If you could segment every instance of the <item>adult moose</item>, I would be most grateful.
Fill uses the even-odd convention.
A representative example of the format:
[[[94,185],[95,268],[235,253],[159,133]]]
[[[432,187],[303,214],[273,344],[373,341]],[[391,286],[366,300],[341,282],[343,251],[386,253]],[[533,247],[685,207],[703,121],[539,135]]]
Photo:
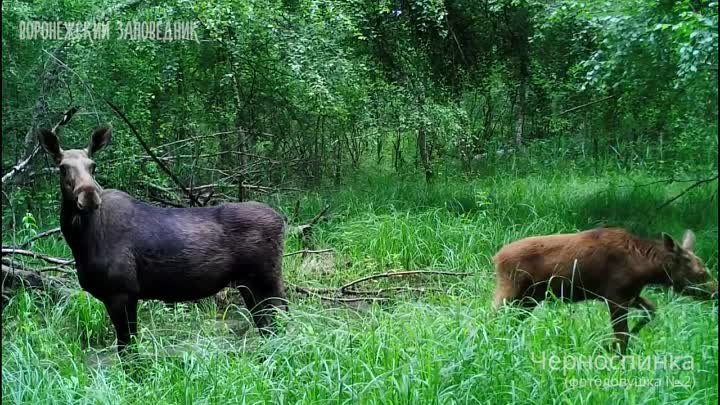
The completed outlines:
[[[253,316],[254,322],[263,334],[271,327],[273,310],[286,308],[281,268],[284,228],[284,219],[268,206],[253,202],[229,204],[205,208],[161,208],[147,205],[118,190],[103,190],[94,179],[95,164],[92,157],[111,140],[112,128],[100,126],[92,133],[88,147],[84,149],[63,150],[56,135],[48,129],[39,130],[39,142],[60,169],[60,185],[62,197],[60,218],[61,230],[74,255],[80,286],[104,304],[116,330],[119,354],[137,331],[137,302],[142,299],[154,299],[170,302],[195,300],[213,295],[228,285],[236,285]]]
[[[665,233],[661,242],[641,239],[620,228],[600,228],[577,233],[530,237],[505,245],[494,257],[496,269],[496,287],[493,305],[496,309],[507,303],[515,302],[528,309],[532,308],[550,292],[559,298],[573,302],[589,299],[606,299],[609,308],[611,321],[620,352],[625,352],[628,338],[627,308],[645,309],[649,316],[639,321],[632,332],[637,334],[655,312],[654,304],[640,295],[646,285],[670,286],[678,292],[690,295],[710,297],[717,291],[717,283],[706,283],[712,279],[703,264],[693,252],[695,237],[691,231],[687,230],[681,246]]]

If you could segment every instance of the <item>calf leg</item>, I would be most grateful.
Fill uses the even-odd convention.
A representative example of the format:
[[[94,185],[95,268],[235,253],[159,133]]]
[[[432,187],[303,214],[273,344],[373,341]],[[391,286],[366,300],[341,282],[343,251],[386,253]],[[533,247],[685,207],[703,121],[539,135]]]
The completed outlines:
[[[511,301],[511,299],[503,287],[497,286],[495,290],[493,301],[493,309],[497,311],[502,308],[502,306]]]
[[[104,300],[105,307],[111,319],[116,331],[117,341],[117,349],[119,354],[122,354],[126,347],[130,342],[131,337],[137,335],[137,297],[122,293],[113,295]]]
[[[523,302],[523,294],[518,293],[518,289],[514,285],[513,281],[508,279],[504,275],[496,274],[496,284],[493,301],[493,309],[497,311],[504,306],[515,304],[519,302]]]
[[[654,316],[656,312],[656,306],[650,301],[643,297],[639,296],[633,301],[632,306],[634,308],[641,309],[646,312],[646,316],[639,320],[632,330],[632,334],[637,334]]]
[[[538,303],[533,297],[523,296],[518,297],[515,293],[509,292],[507,288],[498,287],[495,291],[493,302],[493,309],[496,311],[500,310],[503,306],[507,306],[511,305],[523,310],[515,316],[520,320],[523,320],[529,316]]]
[[[614,331],[615,341],[621,354],[624,354],[626,350],[628,341],[628,323],[627,316],[628,312],[627,305],[622,304],[610,301],[608,301],[608,306],[610,313],[611,324]]]

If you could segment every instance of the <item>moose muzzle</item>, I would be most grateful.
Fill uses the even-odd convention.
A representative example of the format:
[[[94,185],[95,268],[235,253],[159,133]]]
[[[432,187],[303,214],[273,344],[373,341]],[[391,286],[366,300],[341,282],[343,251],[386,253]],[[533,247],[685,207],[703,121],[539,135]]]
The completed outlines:
[[[90,211],[95,210],[100,207],[102,201],[98,191],[95,187],[91,186],[79,186],[75,191],[77,208],[82,211]]]

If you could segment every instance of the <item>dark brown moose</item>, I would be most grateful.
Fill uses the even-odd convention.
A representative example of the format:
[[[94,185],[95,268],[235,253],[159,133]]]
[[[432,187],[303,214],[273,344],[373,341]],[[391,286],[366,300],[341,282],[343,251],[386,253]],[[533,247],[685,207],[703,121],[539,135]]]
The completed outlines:
[[[118,190],[103,190],[94,179],[95,164],[92,159],[95,153],[107,145],[111,138],[112,128],[99,127],[93,133],[86,149],[62,150],[56,135],[46,128],[39,131],[40,143],[60,169],[62,198],[60,218],[61,230],[74,255],[79,282],[83,289],[104,303],[117,333],[118,352],[122,352],[137,330],[137,304],[139,299],[154,299],[170,302],[195,300],[213,295],[228,285],[236,286],[252,314],[256,326],[265,334],[272,325],[274,309],[287,309],[281,271],[284,228],[284,219],[268,206],[253,202],[229,204],[204,208],[161,208],[147,205]]]
[[[620,352],[625,352],[628,338],[628,327],[627,314],[629,308],[644,309],[648,315],[637,323],[632,332],[637,333],[649,320],[655,312],[654,304],[640,295],[646,284],[671,287],[678,292],[709,298],[717,288],[703,264],[693,252],[694,234],[687,230],[681,246],[665,233],[661,242],[647,240],[634,236],[625,230],[617,228],[601,228],[577,233],[530,237],[505,245],[494,257],[496,272],[496,286],[493,305],[497,309],[506,303],[517,303],[530,310],[550,293],[563,300],[574,302],[589,299],[605,299],[609,308],[611,321]],[[697,288],[703,284],[706,288]]]

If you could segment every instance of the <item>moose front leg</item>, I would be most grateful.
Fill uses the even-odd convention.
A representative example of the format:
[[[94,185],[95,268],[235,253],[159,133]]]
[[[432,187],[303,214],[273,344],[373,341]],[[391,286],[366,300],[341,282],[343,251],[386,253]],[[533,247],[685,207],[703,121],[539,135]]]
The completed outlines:
[[[627,318],[628,310],[627,305],[622,304],[610,301],[608,301],[608,306],[610,313],[610,319],[614,331],[615,343],[618,345],[619,353],[624,354],[626,350],[628,342],[628,322]]]
[[[639,320],[632,330],[632,334],[636,334],[654,317],[656,310],[656,306],[649,300],[643,297],[639,296],[633,301],[632,307],[643,310],[646,312],[645,316]]]
[[[137,298],[126,294],[122,293],[112,295],[103,302],[115,328],[117,339],[117,349],[119,354],[122,354],[125,348],[130,342],[131,337],[135,336],[137,332]]]

